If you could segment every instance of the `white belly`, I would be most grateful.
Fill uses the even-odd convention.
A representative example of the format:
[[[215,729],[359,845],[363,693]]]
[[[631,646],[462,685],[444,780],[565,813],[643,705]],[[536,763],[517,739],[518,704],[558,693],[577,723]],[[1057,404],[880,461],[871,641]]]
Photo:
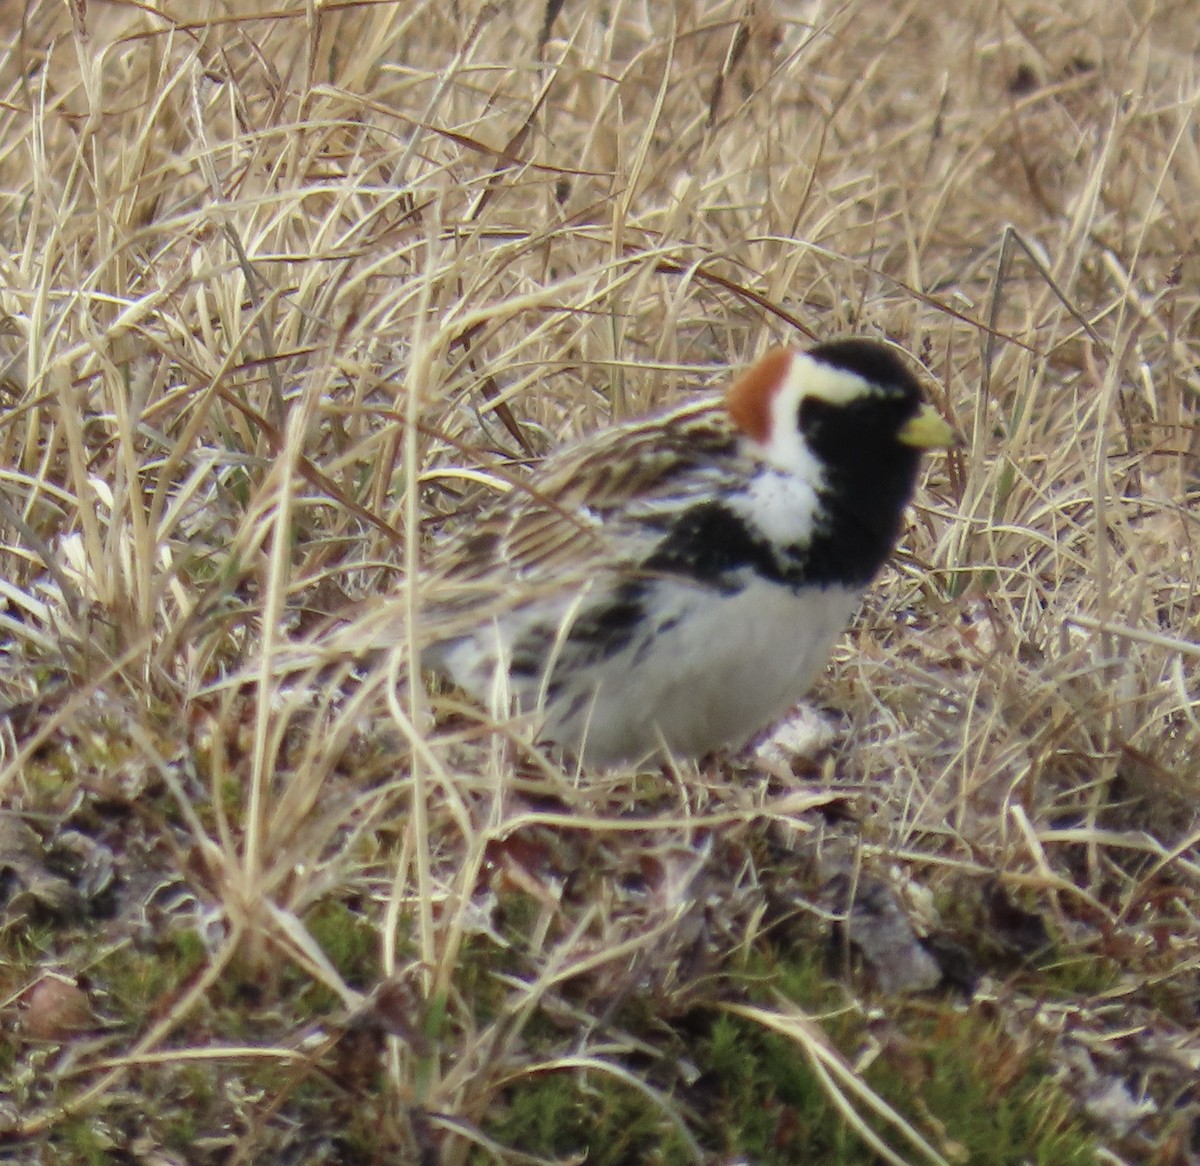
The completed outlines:
[[[757,579],[740,592],[729,595],[670,581],[659,582],[656,592],[659,621],[678,621],[649,643],[635,641],[577,681],[565,684],[547,709],[541,737],[581,756],[586,764],[600,767],[644,759],[658,750],[662,740],[677,756],[695,758],[722,747],[738,748],[758,732],[783,716],[803,695],[827,661],[829,651],[859,604],[862,589],[826,588],[797,595],[783,587]]]

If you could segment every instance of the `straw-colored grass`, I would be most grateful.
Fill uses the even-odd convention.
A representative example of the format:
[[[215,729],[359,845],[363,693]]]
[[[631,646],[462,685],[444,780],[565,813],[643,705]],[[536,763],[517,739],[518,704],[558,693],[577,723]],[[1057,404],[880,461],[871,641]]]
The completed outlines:
[[[0,681],[6,714],[0,786],[0,1155],[31,1162],[861,1162],[1190,1161],[1197,1140],[1200,904],[1200,573],[1197,569],[1200,35],[1188,0],[919,4],[682,0],[674,4],[247,3],[28,0],[0,11]],[[770,344],[853,332],[890,337],[927,366],[929,391],[965,435],[963,450],[932,462],[903,543],[815,693],[834,736],[810,758],[768,753],[659,774],[564,774],[530,745],[526,725],[496,725],[454,695],[411,684],[429,541],[563,440],[725,380]],[[318,659],[304,646],[328,616],[396,648],[382,663]]]

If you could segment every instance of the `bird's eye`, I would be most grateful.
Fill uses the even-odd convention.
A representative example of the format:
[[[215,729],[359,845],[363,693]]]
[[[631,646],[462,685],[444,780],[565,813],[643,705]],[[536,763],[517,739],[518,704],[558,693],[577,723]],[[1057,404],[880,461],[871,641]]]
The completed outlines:
[[[830,406],[816,398],[810,396],[802,399],[799,405],[797,415],[797,427],[802,434],[809,435],[820,422],[821,417],[829,410]]]

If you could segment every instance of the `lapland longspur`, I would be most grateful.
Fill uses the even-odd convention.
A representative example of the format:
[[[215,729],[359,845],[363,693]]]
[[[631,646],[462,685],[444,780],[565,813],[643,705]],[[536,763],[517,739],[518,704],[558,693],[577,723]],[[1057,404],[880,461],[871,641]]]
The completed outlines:
[[[893,547],[916,480],[921,450],[952,445],[952,429],[923,399],[915,376],[887,345],[852,337],[807,350],[774,349],[743,373],[724,397],[709,397],[599,433],[549,457],[527,485],[513,488],[439,553],[429,628],[438,638],[422,661],[494,711],[537,712],[541,740],[560,747],[587,765],[603,767],[642,760],[659,751],[693,759],[721,747],[739,748],[802,697]]]

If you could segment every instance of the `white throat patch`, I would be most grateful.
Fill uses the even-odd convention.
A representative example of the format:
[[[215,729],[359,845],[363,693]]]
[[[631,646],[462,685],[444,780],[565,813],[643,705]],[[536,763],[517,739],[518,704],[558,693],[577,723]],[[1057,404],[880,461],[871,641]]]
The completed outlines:
[[[799,428],[800,404],[810,397],[839,407],[876,391],[872,383],[857,374],[815,359],[803,353],[794,353],[784,378],[770,398],[770,426],[766,441],[746,440],[764,464],[764,470],[753,476],[745,490],[732,500],[732,508],[770,541],[785,545],[808,541],[819,525],[820,493],[825,484],[825,468],[809,446]]]

